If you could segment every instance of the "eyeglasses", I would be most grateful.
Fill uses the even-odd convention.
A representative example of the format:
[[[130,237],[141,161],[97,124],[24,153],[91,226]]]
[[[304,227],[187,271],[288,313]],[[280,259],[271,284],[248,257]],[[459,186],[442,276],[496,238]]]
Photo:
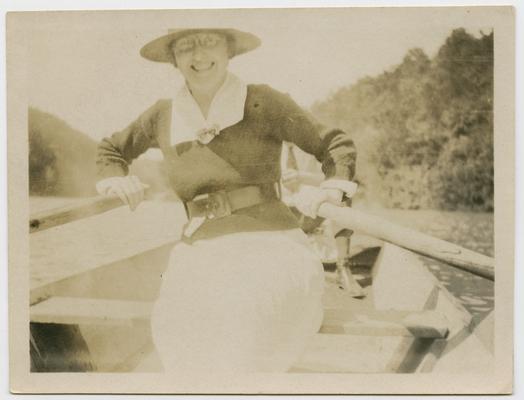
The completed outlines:
[[[197,46],[204,49],[211,49],[215,47],[226,39],[222,36],[217,34],[194,34],[179,39],[173,44],[173,49],[176,54],[181,54],[188,53],[194,51]]]

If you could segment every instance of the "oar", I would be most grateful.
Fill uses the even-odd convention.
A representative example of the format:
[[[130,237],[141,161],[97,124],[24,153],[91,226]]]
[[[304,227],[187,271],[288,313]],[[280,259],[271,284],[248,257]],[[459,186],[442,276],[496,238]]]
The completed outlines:
[[[494,259],[451,243],[390,222],[380,218],[349,207],[340,207],[324,202],[319,208],[318,215],[322,217],[336,221],[339,226],[366,234],[391,243],[415,252],[444,262],[478,276],[494,281]]]
[[[120,198],[115,195],[107,196],[97,195],[97,196],[74,200],[72,204],[31,214],[29,226],[32,233],[67,223],[99,214],[125,205]],[[151,193],[146,189],[144,199],[150,200],[167,196],[169,192]]]
[[[70,222],[105,212],[124,205],[124,203],[117,197],[96,196],[76,201],[74,204],[37,213],[31,215],[29,223],[30,233],[32,233]]]

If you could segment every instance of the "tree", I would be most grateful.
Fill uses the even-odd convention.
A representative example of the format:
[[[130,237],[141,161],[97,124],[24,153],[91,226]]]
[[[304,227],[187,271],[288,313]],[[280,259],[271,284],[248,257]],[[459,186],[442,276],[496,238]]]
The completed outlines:
[[[493,206],[493,33],[476,38],[461,29],[455,29],[432,60],[420,49],[410,49],[400,64],[375,77],[367,77],[350,86],[342,88],[325,100],[314,105],[312,111],[320,119],[329,124],[341,127],[354,135],[359,153],[357,175],[368,191],[369,196],[381,197],[385,205],[407,208],[429,207],[491,210]]]

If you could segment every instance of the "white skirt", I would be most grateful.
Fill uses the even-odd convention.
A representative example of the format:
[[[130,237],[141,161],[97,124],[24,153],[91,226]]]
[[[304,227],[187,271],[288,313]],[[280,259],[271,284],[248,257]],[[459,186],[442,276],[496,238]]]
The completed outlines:
[[[300,356],[311,336],[317,332],[322,320],[322,295],[324,284],[324,272],[318,256],[311,250],[305,235],[300,229],[284,231],[235,233],[198,241],[192,244],[180,243],[173,248],[168,267],[162,278],[161,290],[153,311],[152,320],[153,339],[166,372],[214,371],[219,372],[286,372]]]

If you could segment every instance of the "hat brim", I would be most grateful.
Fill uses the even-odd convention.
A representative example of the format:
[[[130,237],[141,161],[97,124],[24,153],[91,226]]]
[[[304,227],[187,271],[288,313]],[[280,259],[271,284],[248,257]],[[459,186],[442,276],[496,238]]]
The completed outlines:
[[[140,55],[145,58],[152,61],[174,63],[174,57],[171,48],[173,42],[182,37],[190,34],[201,33],[218,33],[226,36],[231,44],[231,57],[245,53],[254,49],[260,46],[261,42],[259,38],[251,33],[240,31],[235,29],[217,28],[196,28],[192,29],[182,29],[170,30],[168,34],[158,38],[146,44],[140,51]]]

